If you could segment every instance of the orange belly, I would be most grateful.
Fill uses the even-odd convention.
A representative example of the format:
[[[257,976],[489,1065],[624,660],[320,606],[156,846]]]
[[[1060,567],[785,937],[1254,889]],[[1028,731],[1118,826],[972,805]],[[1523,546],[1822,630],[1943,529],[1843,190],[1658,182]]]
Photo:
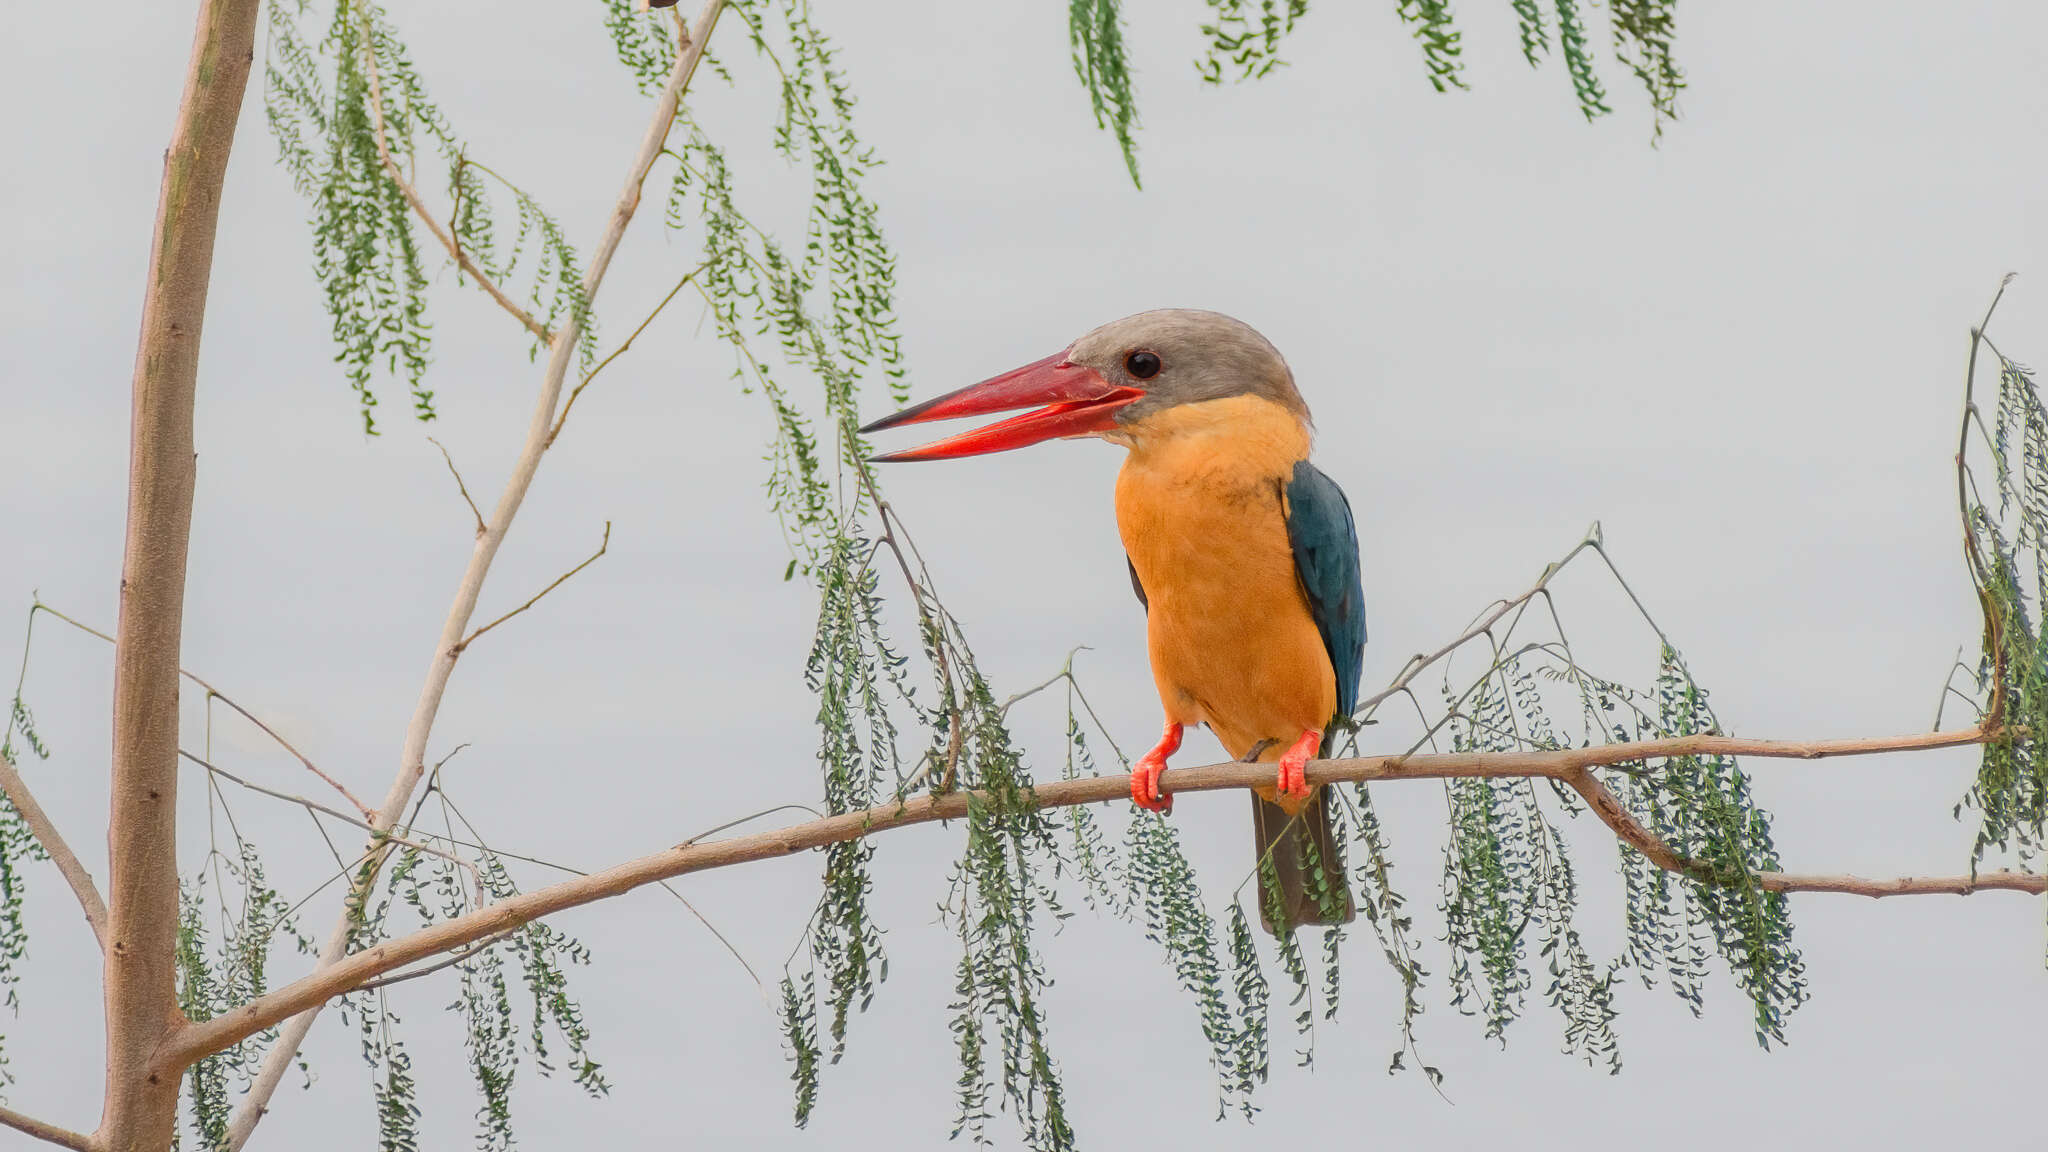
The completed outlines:
[[[1274,760],[1306,730],[1323,730],[1336,710],[1334,671],[1298,580],[1283,511],[1284,480],[1306,452],[1306,434],[1291,415],[1259,399],[1241,397],[1176,408],[1176,419],[1201,422],[1193,429],[1175,428],[1172,435],[1136,436],[1117,485],[1117,516],[1123,543],[1148,599],[1148,642],[1155,680],[1168,721],[1183,724],[1207,723],[1231,756],[1241,758],[1265,741],[1260,760]]]

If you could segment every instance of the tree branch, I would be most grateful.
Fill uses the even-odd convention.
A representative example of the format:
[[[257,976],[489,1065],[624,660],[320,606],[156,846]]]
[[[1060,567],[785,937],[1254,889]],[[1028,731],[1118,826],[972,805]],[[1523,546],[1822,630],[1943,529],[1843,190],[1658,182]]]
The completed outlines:
[[[107,908],[91,877],[34,797],[14,765],[4,753],[0,753],[0,788],[73,890],[103,952],[107,943]]]
[[[1589,548],[1600,551],[1602,542],[1601,526],[1596,522],[1589,529],[1585,537],[1558,560],[1548,565],[1535,583],[1521,594],[1509,599],[1497,601],[1456,637],[1433,652],[1411,656],[1387,687],[1361,700],[1351,713],[1355,717],[1367,717],[1381,703],[1408,690],[1416,676],[1480,636],[1488,634],[1495,624],[1546,591],[1551,580],[1581,552]]]
[[[558,437],[574,404],[582,392],[603,369],[630,349],[634,342],[653,322],[682,289],[693,281],[708,266],[708,262],[700,264],[682,277],[619,346],[597,363],[571,391],[560,412],[548,437],[550,448]]]
[[[443,456],[448,469],[458,485],[459,492],[473,516],[476,534],[480,536],[487,530],[483,515],[468,492],[464,481],[455,465],[449,452],[438,439],[428,435],[427,440],[435,446]]]
[[[180,1067],[399,968],[483,940],[556,912],[605,899],[676,876],[788,855],[901,827],[967,816],[970,794],[956,792],[924,795],[763,833],[679,846],[583,877],[505,899],[491,906],[375,946],[220,1016],[182,1031],[166,1057]],[[1792,742],[1705,735],[1621,743],[1547,752],[1427,754],[1310,761],[1308,783],[1458,778],[1548,778],[1571,784],[1591,778],[1588,769],[1667,757],[1710,755],[1809,759],[1978,745],[1997,735],[1970,729],[1885,738]],[[2048,876],[2000,871],[1971,878],[1868,880],[1853,877],[1763,873],[1754,878],[1766,890],[1842,892],[1869,896],[2007,890],[2038,894],[2048,890]],[[1271,786],[1271,765],[1232,762],[1167,770],[1161,788],[1171,794]],[[1040,808],[1111,802],[1129,797],[1128,780],[1115,775],[1051,782],[1035,787],[1031,797]],[[1666,851],[1662,854],[1684,874],[1697,875],[1697,869]],[[1609,793],[1611,808],[1626,814]]]
[[[501,624],[531,608],[542,598],[606,554],[611,523],[607,520],[599,548],[582,562],[560,576],[522,604],[472,632],[457,645],[457,652],[463,651],[482,635]]]
[[[425,773],[424,753],[487,574],[530,487],[548,443],[567,372],[574,361],[582,330],[581,312],[575,312],[549,342],[549,355],[523,449],[485,529],[478,537],[438,639],[416,709],[405,733],[399,772],[371,823],[384,830],[393,828]],[[639,201],[643,183],[665,144],[680,104],[724,6],[724,0],[707,0],[687,44],[681,49],[650,117],[648,127],[583,281],[585,307],[593,301]],[[229,1125],[229,1152],[241,1151],[289,1068],[323,1004],[324,998],[310,999],[293,1010],[300,1013],[284,1025]],[[323,945],[311,980],[344,961],[353,925],[345,910]],[[359,901],[376,876],[378,856],[360,871],[344,909]]]
[[[433,214],[404,172],[395,162],[388,145],[380,76],[366,23],[361,34],[363,56],[368,80],[373,132],[380,160],[387,174],[417,216],[448,252],[462,271],[470,276],[486,294],[544,344],[552,343],[556,335],[503,291],[487,273],[464,252],[450,228],[445,228]]]
[[[209,697],[220,701],[252,724],[297,760],[316,777],[333,788],[366,818],[374,812],[336,779],[320,769],[303,753],[258,717],[203,678],[180,667],[179,675],[204,689]],[[40,610],[78,630],[113,644],[115,638],[37,600],[33,610]]]
[[[4,1107],[0,1107],[0,1126],[11,1128],[50,1143],[79,1152],[103,1152],[102,1146],[92,1136],[65,1129],[27,1116]]]
[[[107,829],[110,857],[108,928],[104,960],[106,1071],[103,1112],[95,1140],[111,1152],[140,1152],[168,1147],[175,1129],[178,1078],[162,1075],[156,1052],[184,1021],[177,1002],[175,952],[179,908],[176,821],[179,661],[195,471],[193,428],[200,346],[225,174],[251,65],[259,6],[256,0],[202,0],[175,125],[166,155],[145,286],[133,384],[128,502],[115,652],[110,808]]]

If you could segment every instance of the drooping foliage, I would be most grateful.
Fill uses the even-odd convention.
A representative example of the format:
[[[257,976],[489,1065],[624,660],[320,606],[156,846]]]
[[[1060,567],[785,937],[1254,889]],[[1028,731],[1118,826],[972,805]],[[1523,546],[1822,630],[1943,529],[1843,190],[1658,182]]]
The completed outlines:
[[[417,67],[382,7],[364,0],[335,0],[317,38],[308,28],[320,18],[311,0],[281,0],[268,6],[264,105],[282,164],[311,206],[315,272],[322,286],[336,346],[335,358],[357,395],[366,433],[375,434],[376,377],[385,372],[406,384],[418,419],[433,420],[438,413],[425,377],[432,349],[427,266],[443,259],[441,233],[476,267],[520,300],[535,326],[550,332],[571,318],[583,323],[581,346],[586,370],[596,347],[577,257],[561,226],[531,196],[474,157],[431,97]],[[424,230],[411,201],[442,189],[423,185],[422,168],[442,173],[449,204],[443,223]]]
[[[8,796],[0,793],[0,991],[10,1014],[19,1010],[20,965],[27,955],[28,935],[24,915],[24,865],[49,859],[48,855]],[[28,669],[28,646],[33,637],[36,612],[31,611],[24,637],[24,654],[5,727],[0,729],[0,757],[11,767],[19,764],[23,750],[46,762],[51,753],[38,734],[33,715],[22,696]],[[13,1082],[3,1035],[0,1035],[0,1091]]]
[[[1097,126],[1113,134],[1135,185],[1139,180],[1135,134],[1137,111],[1127,25],[1122,14],[1122,0],[1069,0],[1070,33],[1076,74],[1088,95]],[[1211,84],[1262,79],[1284,65],[1283,46],[1309,14],[1308,0],[1204,0],[1210,10],[1201,20],[1202,51],[1193,64],[1200,79]],[[1599,69],[1597,48],[1587,13],[1600,7],[1589,0],[1506,0],[1515,21],[1522,56],[1535,68],[1554,50],[1562,57],[1577,107],[1589,122],[1613,112]],[[1677,0],[1613,0],[1607,20],[1614,56],[1641,83],[1651,114],[1653,141],[1678,114],[1677,100],[1687,81],[1673,54]],[[1462,31],[1450,0],[1393,0],[1393,18],[1416,42],[1428,81],[1438,93],[1469,88]]]
[[[1972,854],[1973,869],[1994,856],[2023,869],[2038,869],[2048,851],[2048,760],[2039,753],[2036,735],[2048,728],[2048,648],[2043,645],[2041,623],[2048,600],[2048,413],[2031,370],[2004,355],[1981,329],[1973,331],[1958,466],[1958,494],[1964,525],[1964,551],[1983,610],[1984,626],[1974,684],[1977,720],[1996,736],[1984,746],[1976,781],[1956,810],[1958,818],[1967,807],[1979,814]],[[1997,381],[1993,405],[1980,407],[1975,389],[1979,352],[1988,353]],[[1983,493],[1975,467],[1989,462],[1991,494]]]

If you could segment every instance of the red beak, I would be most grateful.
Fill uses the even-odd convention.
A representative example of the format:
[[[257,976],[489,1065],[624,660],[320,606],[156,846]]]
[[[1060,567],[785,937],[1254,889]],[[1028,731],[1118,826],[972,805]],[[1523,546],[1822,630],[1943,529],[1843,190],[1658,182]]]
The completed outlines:
[[[1065,351],[982,382],[938,397],[876,421],[860,429],[864,434],[902,425],[993,413],[1041,405],[1038,410],[915,448],[874,457],[876,462],[950,459],[1020,448],[1050,439],[1085,435],[1114,429],[1116,411],[1145,395],[1142,390],[1111,385],[1092,369],[1067,362]]]

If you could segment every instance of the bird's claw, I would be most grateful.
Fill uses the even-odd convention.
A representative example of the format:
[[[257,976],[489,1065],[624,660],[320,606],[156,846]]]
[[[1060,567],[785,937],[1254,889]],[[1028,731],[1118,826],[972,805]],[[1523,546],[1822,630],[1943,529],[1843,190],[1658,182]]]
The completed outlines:
[[[1182,725],[1169,721],[1164,727],[1160,741],[1136,762],[1132,770],[1130,783],[1133,802],[1141,809],[1162,814],[1170,813],[1172,806],[1172,796],[1161,791],[1160,778],[1166,767],[1167,758],[1179,749],[1182,736]]]
[[[1166,767],[1164,757],[1157,757],[1148,754],[1137,762],[1131,774],[1130,781],[1132,800],[1141,809],[1162,814],[1170,814],[1173,804],[1172,795],[1161,792],[1160,779]]]
[[[1309,795],[1310,789],[1305,772],[1307,762],[1320,748],[1322,732],[1310,730],[1303,733],[1301,737],[1279,760],[1276,786],[1278,793],[1291,799],[1304,799]]]

